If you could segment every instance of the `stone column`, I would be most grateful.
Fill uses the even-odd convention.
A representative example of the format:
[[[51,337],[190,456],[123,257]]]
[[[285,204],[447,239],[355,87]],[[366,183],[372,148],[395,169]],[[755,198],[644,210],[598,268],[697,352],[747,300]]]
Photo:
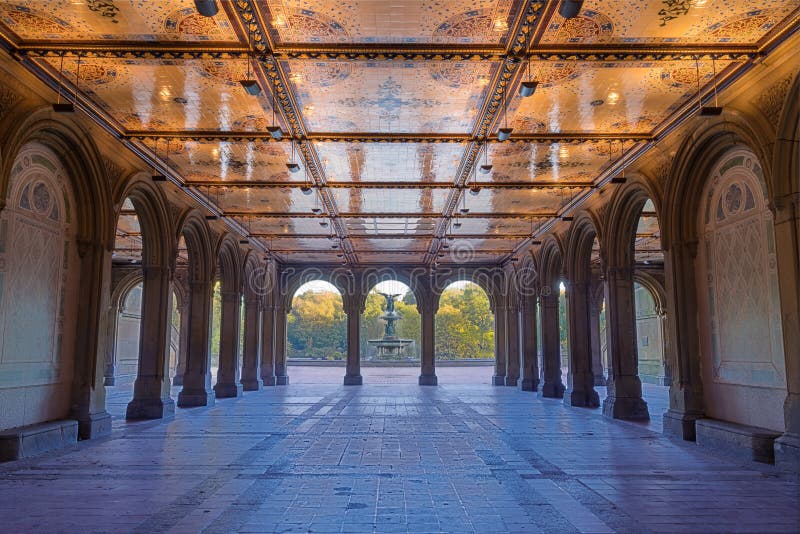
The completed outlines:
[[[260,367],[261,379],[264,386],[275,386],[276,382],[274,362],[274,338],[275,324],[274,320],[275,312],[275,308],[270,304],[264,304],[262,311],[261,348],[261,362]]]
[[[542,360],[544,382],[541,393],[542,397],[555,398],[563,398],[565,388],[562,381],[559,327],[559,309],[558,294],[553,292],[551,288],[545,286],[541,300],[542,305],[541,309],[542,351],[543,355]]]
[[[603,404],[603,415],[619,419],[638,420],[649,420],[649,414],[646,402],[643,400],[641,382],[638,376],[638,364],[633,271],[631,267],[612,267],[608,267],[606,285],[606,309],[608,340],[608,349],[611,362],[607,386],[608,395]]]
[[[435,371],[435,318],[437,307],[431,304],[417,305],[421,316],[421,341],[422,345],[421,356],[421,373],[418,381],[419,385],[424,385],[433,386],[438,385],[438,378]],[[433,294],[429,296],[433,299]]]
[[[522,354],[522,377],[521,389],[525,391],[537,392],[539,384],[539,373],[537,349],[537,322],[536,299],[533,295],[522,298],[521,306]]]
[[[507,309],[505,304],[495,305],[494,314],[495,338],[495,373],[492,380],[493,385],[504,385],[506,376],[507,369],[506,365],[507,361],[507,349],[506,338],[507,330],[506,326],[507,318]]]
[[[602,360],[602,343],[600,331],[600,316],[602,309],[604,289],[601,287],[597,287],[594,282],[590,291],[590,319],[589,327],[591,358],[591,368],[594,379],[594,386],[606,386],[605,373]],[[604,280],[600,280],[596,283],[603,284]]]
[[[172,382],[174,386],[183,386],[183,376],[186,371],[187,359],[187,351],[189,332],[189,321],[190,315],[188,311],[188,305],[184,302],[178,309],[180,317],[179,336],[178,360],[174,377]]]
[[[259,367],[261,356],[260,352],[261,344],[261,322],[260,298],[256,295],[248,295],[245,299],[245,308],[244,339],[242,361],[242,373],[241,382],[244,391],[259,391],[262,387],[262,380],[260,376]]]
[[[111,251],[101,242],[79,241],[77,249],[80,260],[81,288],[81,301],[76,322],[80,327],[75,346],[76,357],[73,372],[71,395],[70,418],[78,420],[79,439],[89,439],[106,436],[111,433],[111,417],[105,409],[104,369],[97,359],[102,358],[105,348],[107,327],[105,323],[109,306],[111,273]]]
[[[519,310],[516,304],[506,307],[506,370],[505,385],[515,387],[518,385],[520,373],[520,345],[521,343],[519,325]]]
[[[140,328],[138,372],[134,385],[133,399],[127,404],[126,419],[154,419],[174,416],[175,406],[170,394],[170,385],[168,369],[169,363],[168,359],[170,331],[171,291],[171,275],[169,267],[156,265],[146,265],[142,267],[143,275],[143,283]]]
[[[775,233],[779,280],[786,374],[787,396],[784,407],[785,433],[775,441],[775,462],[778,467],[796,472],[800,471],[800,192],[783,198],[776,202]]]
[[[676,310],[672,314],[672,320],[667,322],[669,338],[671,368],[670,407],[664,414],[664,434],[691,441],[695,441],[695,421],[704,417],[702,382],[700,371],[700,362],[699,341],[697,337],[697,292],[695,281],[694,259],[697,252],[697,241],[690,242],[674,242],[664,254],[664,264],[668,310]]]
[[[186,370],[183,376],[183,388],[178,397],[178,407],[210,406],[215,404],[215,394],[211,384],[210,361],[210,328],[211,306],[213,286],[212,280],[192,280],[189,284],[189,330],[187,342],[187,351]]]
[[[590,282],[571,282],[566,283],[567,289],[567,308],[569,355],[570,360],[569,367],[567,388],[564,395],[564,404],[570,406],[595,408],[600,406],[599,397],[594,388],[594,378],[591,368],[590,307]]]
[[[274,364],[276,381],[276,385],[289,385],[289,378],[287,372],[286,352],[287,322],[287,316],[290,310],[282,305],[278,305],[275,310],[274,322],[275,326],[274,335]]]
[[[241,303],[241,293],[237,291],[221,291],[221,298],[220,344],[219,365],[217,376],[217,382],[214,388],[216,398],[233,398],[241,396],[243,390],[239,375],[239,355]]]
[[[106,338],[108,341],[105,348],[105,359],[104,386],[115,386],[117,336],[118,322],[119,315],[122,311],[120,307],[110,307],[108,313],[106,324]]]
[[[346,373],[344,377],[344,385],[362,385],[363,379],[360,373],[360,318],[364,311],[357,298],[352,298],[346,305],[345,312],[347,316],[347,350]]]

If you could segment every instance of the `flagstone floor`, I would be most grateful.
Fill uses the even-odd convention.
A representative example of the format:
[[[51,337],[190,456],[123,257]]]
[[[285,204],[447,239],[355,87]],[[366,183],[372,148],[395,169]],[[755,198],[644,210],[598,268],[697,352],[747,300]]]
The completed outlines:
[[[577,409],[512,388],[461,384],[422,387],[411,384],[375,384],[352,388],[334,384],[292,384],[217,402],[213,408],[178,410],[173,421],[127,423],[118,417],[111,438],[81,443],[72,449],[21,462],[0,465],[0,531],[11,532],[404,532],[420,533],[651,532],[800,532],[799,481],[762,464],[732,462],[689,443],[670,441],[646,425],[606,420],[597,410]],[[124,391],[110,395],[114,411],[124,406]]]

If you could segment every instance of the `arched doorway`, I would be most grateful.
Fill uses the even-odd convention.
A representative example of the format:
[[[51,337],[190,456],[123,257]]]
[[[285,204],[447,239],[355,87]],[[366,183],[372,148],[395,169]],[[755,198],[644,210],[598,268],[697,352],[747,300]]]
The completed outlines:
[[[480,285],[469,281],[458,281],[450,284],[441,292],[435,323],[435,350],[437,373],[439,380],[445,383],[471,383],[492,384],[495,364],[495,342],[494,319],[490,302],[487,294]]]
[[[366,295],[364,311],[361,315],[360,342],[361,372],[365,382],[380,383],[417,383],[420,369],[422,344],[421,339],[421,317],[413,290],[404,283],[394,279],[377,282]]]
[[[287,334],[286,347],[287,365],[291,367],[292,383],[341,383],[343,373],[347,357],[347,319],[344,309],[341,292],[331,283],[321,280],[314,280],[304,284],[297,289],[291,299],[291,310],[287,318]]]

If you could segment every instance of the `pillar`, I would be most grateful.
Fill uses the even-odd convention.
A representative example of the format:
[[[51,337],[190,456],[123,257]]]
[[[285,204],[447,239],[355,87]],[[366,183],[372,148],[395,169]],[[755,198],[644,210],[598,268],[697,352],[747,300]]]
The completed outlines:
[[[539,384],[539,371],[537,353],[537,321],[536,300],[534,295],[523,297],[521,304],[522,359],[521,386],[521,390],[537,392]]]
[[[209,406],[215,404],[215,393],[211,386],[210,361],[210,320],[213,285],[211,279],[206,280],[192,280],[189,284],[189,330],[187,340],[187,349],[186,370],[183,376],[183,388],[178,397],[178,407]]]
[[[286,352],[287,324],[287,316],[290,310],[283,305],[278,305],[275,310],[274,322],[275,326],[274,335],[274,365],[275,369],[276,385],[289,385],[289,378],[287,372]]]
[[[506,308],[506,370],[505,385],[515,387],[518,385],[520,373],[520,344],[521,344],[519,323],[520,319],[519,310],[516,303]]]
[[[116,354],[118,319],[121,312],[121,308],[117,306],[113,306],[109,308],[106,324],[106,338],[108,341],[105,348],[105,357],[104,364],[105,368],[104,377],[104,386],[115,386],[116,360]]]
[[[127,406],[126,419],[154,419],[174,416],[175,406],[170,394],[169,366],[168,355],[169,351],[171,296],[171,275],[169,267],[158,265],[146,265],[142,267],[143,275],[143,283],[140,328],[138,372],[134,385],[133,398]]]
[[[260,370],[261,381],[264,386],[275,386],[276,382],[274,360],[274,338],[275,324],[274,320],[275,314],[275,307],[270,304],[264,304],[262,308],[261,348],[260,355],[261,359]]]
[[[505,385],[507,356],[506,331],[507,311],[506,306],[503,304],[495,306],[494,315],[495,339],[495,373],[492,380],[493,385]]]
[[[559,327],[559,308],[558,295],[550,288],[545,286],[541,300],[542,305],[541,309],[542,351],[543,355],[542,360],[544,382],[542,387],[541,396],[551,398],[563,398],[565,388],[562,381]]]
[[[174,377],[172,382],[174,386],[183,386],[183,376],[186,371],[187,353],[187,349],[189,333],[189,318],[190,316],[186,302],[182,302],[180,307],[177,309],[180,317],[178,359]]]
[[[605,372],[602,360],[602,340],[600,330],[600,316],[602,309],[604,291],[602,287],[598,287],[593,283],[590,292],[590,320],[589,327],[591,358],[591,368],[594,379],[594,386],[606,386]],[[601,280],[596,283],[601,284],[605,282]]]
[[[638,364],[633,272],[633,267],[612,267],[608,269],[606,283],[606,311],[608,339],[608,349],[611,363],[607,383],[607,397],[603,404],[603,415],[619,419],[638,420],[649,420],[649,414],[646,402],[642,398],[641,382],[638,376]]]
[[[784,407],[785,433],[775,441],[775,462],[778,467],[796,472],[800,471],[800,192],[780,199],[776,202],[775,233],[781,303],[782,324],[786,372],[787,396]]]
[[[671,370],[670,397],[670,407],[664,414],[664,434],[691,441],[695,441],[695,421],[704,417],[702,383],[700,371],[699,341],[697,337],[697,297],[696,293],[694,261],[697,251],[697,241],[689,242],[673,242],[664,254],[664,263],[668,309],[675,310],[672,314],[672,320],[667,322],[672,365]],[[607,324],[609,315],[607,310]]]
[[[592,372],[590,328],[590,282],[567,282],[567,317],[568,323],[569,363],[568,382],[564,397],[564,404],[571,406],[595,408],[600,406],[599,397],[594,388],[594,377]]]
[[[438,384],[438,379],[435,372],[435,315],[437,310],[437,306],[427,303],[418,305],[421,317],[421,372],[418,383],[421,385],[434,386]],[[430,295],[432,299],[434,295]]]
[[[216,398],[230,398],[241,397],[243,389],[239,379],[239,355],[241,304],[241,293],[237,291],[221,291],[221,298],[220,344],[219,365],[217,376],[217,382],[214,388]]]
[[[260,351],[261,347],[261,313],[260,298],[256,295],[246,295],[245,304],[244,341],[243,345],[242,364],[242,372],[241,383],[244,391],[259,391],[262,387],[262,380],[260,376],[259,368],[261,357]]]
[[[360,373],[360,318],[364,310],[357,297],[349,299],[345,306],[345,311],[347,318],[347,349],[346,372],[343,383],[346,385],[362,385],[363,379]]]

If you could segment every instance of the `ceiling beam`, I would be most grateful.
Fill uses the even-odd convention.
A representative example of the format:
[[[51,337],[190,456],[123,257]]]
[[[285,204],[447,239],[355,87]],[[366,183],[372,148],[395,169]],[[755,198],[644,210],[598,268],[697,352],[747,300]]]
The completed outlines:
[[[308,218],[315,219],[374,219],[378,218],[393,219],[441,219],[441,212],[419,213],[377,212],[356,213],[340,212],[334,218],[322,213],[316,214],[309,212],[299,212],[295,213],[233,210],[225,210],[222,217],[238,217],[247,219],[290,218],[304,219]],[[458,219],[515,219],[524,220],[547,219],[557,217],[558,212],[520,213],[471,213],[464,215],[458,213]]]
[[[344,182],[327,182],[326,187],[333,189],[452,189],[455,185],[450,182],[411,182],[389,181],[362,181],[356,182],[352,181]],[[281,189],[292,188],[299,188],[304,186],[304,182],[296,181],[248,181],[238,180],[234,181],[206,180],[186,181],[186,187],[239,189],[244,188],[256,189],[265,188],[277,188]],[[590,188],[594,186],[593,182],[542,182],[526,181],[524,182],[478,182],[479,187],[487,189],[511,189],[515,190],[528,189],[553,189],[576,188]]]

